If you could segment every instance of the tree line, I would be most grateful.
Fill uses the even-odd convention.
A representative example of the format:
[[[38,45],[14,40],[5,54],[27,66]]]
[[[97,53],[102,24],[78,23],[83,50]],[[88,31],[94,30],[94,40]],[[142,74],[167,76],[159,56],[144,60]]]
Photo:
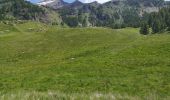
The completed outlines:
[[[140,33],[146,35],[150,33],[152,34],[164,32],[162,31],[168,31],[166,30],[170,31],[170,7],[166,7],[161,9],[160,8],[159,12],[155,12],[151,13],[148,15],[147,14],[147,19],[143,20],[141,23]],[[150,32],[149,30],[151,29],[152,31]]]

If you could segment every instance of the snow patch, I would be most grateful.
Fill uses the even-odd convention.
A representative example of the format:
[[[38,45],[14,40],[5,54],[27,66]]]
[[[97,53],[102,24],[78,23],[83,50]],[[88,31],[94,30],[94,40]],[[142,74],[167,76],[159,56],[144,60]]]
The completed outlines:
[[[37,3],[39,5],[46,5],[54,2],[56,0],[47,0]]]

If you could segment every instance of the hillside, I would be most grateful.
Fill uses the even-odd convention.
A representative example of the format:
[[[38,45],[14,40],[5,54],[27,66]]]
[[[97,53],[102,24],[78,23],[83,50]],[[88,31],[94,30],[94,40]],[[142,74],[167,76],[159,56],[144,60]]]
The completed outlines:
[[[130,27],[139,27],[140,25],[140,21],[141,21],[143,16],[149,13],[154,12],[158,12],[160,8],[165,7],[166,2],[163,1],[165,0],[114,0],[107,2],[103,4],[100,4],[96,2],[87,3],[83,3],[77,0],[76,1],[70,4],[63,5],[61,6],[57,6],[58,3],[54,2],[50,2],[52,3],[46,5],[46,6],[54,9],[61,15],[63,22],[72,27],[83,27],[92,26],[117,28]],[[60,2],[63,0],[57,0],[56,1]]]
[[[47,23],[56,23],[60,24],[61,23],[61,19],[60,19],[58,14],[52,10],[42,7],[40,7],[24,0],[1,0],[0,3],[0,20],[32,20],[39,21]]]
[[[139,27],[143,18],[147,17],[149,13],[154,12],[158,12],[160,8],[164,7],[168,5],[168,2],[165,2],[162,0],[113,0],[109,2],[102,4],[97,3],[99,2],[83,3],[77,0],[75,2],[71,3],[67,3],[62,0],[45,0],[41,2],[40,2],[36,5],[24,0],[1,0],[0,3],[0,19],[1,21],[6,20],[10,21],[13,20],[31,20],[38,21],[50,24],[74,27],[109,27],[114,28],[135,27]]]
[[[144,36],[138,33],[138,29],[132,28],[119,29],[95,28],[77,28],[73,29],[69,28],[56,28],[56,26],[48,26],[40,23],[28,22],[27,23],[11,25],[0,24],[0,97],[1,100],[11,100],[11,98],[18,100],[18,98],[26,98],[32,100],[37,98],[42,99],[49,100],[78,98],[82,100],[86,99],[89,100],[89,97],[101,99],[105,100],[111,98],[131,100],[145,100],[149,98],[149,100],[155,98],[169,100],[170,90],[170,78],[169,80],[170,72],[170,52],[169,54],[170,46],[170,34],[168,33]]]

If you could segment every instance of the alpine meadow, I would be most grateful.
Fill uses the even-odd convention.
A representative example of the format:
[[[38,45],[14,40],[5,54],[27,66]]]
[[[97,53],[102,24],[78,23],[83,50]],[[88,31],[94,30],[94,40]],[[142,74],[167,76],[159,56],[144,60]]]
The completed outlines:
[[[85,3],[77,0],[72,3],[60,0],[42,0],[35,4],[24,0],[0,0],[0,100],[170,100],[170,2],[162,0],[114,0],[103,3],[93,2]]]

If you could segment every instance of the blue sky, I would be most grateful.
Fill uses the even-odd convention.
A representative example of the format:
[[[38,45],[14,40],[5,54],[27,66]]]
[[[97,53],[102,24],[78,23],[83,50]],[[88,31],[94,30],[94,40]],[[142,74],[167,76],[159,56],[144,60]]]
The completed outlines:
[[[34,3],[36,3],[42,0],[27,0],[30,1]],[[76,0],[74,0],[63,0],[67,2],[72,2]],[[99,1],[100,3],[101,0],[91,0],[94,1]],[[105,1],[109,1],[107,0],[102,0],[104,2]],[[79,0],[82,1],[87,1],[85,0]],[[166,1],[170,1],[170,0],[168,0]]]

